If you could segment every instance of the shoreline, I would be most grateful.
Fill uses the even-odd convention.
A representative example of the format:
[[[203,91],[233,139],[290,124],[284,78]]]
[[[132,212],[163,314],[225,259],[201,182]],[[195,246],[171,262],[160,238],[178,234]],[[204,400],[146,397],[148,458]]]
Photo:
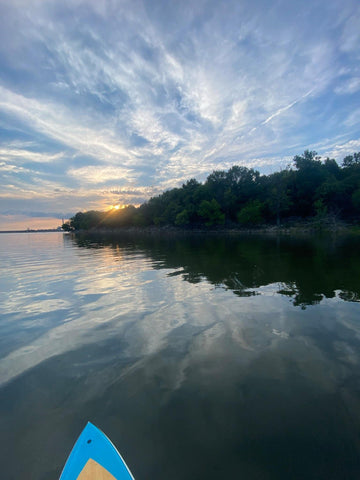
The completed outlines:
[[[7,234],[12,233],[10,234],[17,233],[64,233],[64,231],[63,230],[55,229],[43,229],[35,230],[29,229],[31,230],[5,230],[1,231],[0,229],[0,234]]]
[[[306,222],[290,225],[265,225],[251,228],[237,227],[210,227],[206,228],[202,227],[187,228],[183,228],[172,226],[155,226],[137,227],[133,226],[113,228],[114,229],[104,228],[96,228],[85,230],[75,230],[63,233],[94,235],[109,235],[113,236],[129,235],[150,236],[203,235],[274,235],[296,236],[301,235],[322,235],[326,234],[335,235],[360,235],[360,225],[353,225],[342,223],[334,225],[322,225]]]

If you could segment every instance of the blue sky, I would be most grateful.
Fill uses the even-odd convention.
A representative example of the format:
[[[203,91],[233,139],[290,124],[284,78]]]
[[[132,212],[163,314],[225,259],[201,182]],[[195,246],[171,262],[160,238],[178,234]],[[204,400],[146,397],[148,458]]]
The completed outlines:
[[[341,161],[345,155],[360,150],[360,3],[356,0],[279,0],[139,1],[93,0],[1,0],[0,12],[0,230],[15,227],[58,226],[61,219],[82,210],[105,209],[114,204],[138,204],[150,197],[194,177],[201,181],[215,169],[227,169],[236,164],[252,167],[263,173],[279,170],[291,161],[292,157],[308,148]]]

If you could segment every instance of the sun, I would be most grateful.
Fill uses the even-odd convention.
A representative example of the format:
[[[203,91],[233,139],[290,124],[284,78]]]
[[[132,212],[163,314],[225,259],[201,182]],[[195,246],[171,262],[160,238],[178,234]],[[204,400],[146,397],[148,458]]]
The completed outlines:
[[[119,210],[124,208],[124,206],[119,204],[115,204],[117,205],[110,205],[110,210]]]

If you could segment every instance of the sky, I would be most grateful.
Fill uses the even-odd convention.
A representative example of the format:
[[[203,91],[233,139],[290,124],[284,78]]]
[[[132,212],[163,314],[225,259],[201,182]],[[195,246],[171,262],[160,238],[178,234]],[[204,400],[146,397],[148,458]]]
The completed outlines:
[[[106,210],[112,205],[140,204],[167,189],[180,186],[191,177],[203,182],[212,171],[238,165],[254,168],[265,174],[280,170],[306,149],[316,150],[321,156],[334,158],[340,163],[345,156],[360,151],[360,4],[358,0],[203,0],[0,0],[0,230],[56,227],[77,212],[91,209]]]

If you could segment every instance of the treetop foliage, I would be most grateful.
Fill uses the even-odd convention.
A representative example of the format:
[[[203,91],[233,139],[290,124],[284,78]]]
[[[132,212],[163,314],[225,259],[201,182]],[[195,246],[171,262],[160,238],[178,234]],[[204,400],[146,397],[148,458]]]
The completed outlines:
[[[293,165],[284,170],[267,175],[262,175],[254,169],[236,165],[227,171],[219,170],[213,171],[203,184],[192,178],[178,188],[174,188],[150,199],[138,207],[130,205],[122,209],[105,212],[93,211],[79,212],[63,226],[63,230],[86,230],[100,228],[107,228],[111,229],[132,226],[170,225],[182,227],[212,227],[218,225],[240,225],[279,224],[293,218],[302,219],[327,215],[333,215],[348,222],[360,218],[360,152],[345,157],[340,167],[334,159],[323,159],[314,151],[307,150],[301,155],[296,155],[293,159]]]

